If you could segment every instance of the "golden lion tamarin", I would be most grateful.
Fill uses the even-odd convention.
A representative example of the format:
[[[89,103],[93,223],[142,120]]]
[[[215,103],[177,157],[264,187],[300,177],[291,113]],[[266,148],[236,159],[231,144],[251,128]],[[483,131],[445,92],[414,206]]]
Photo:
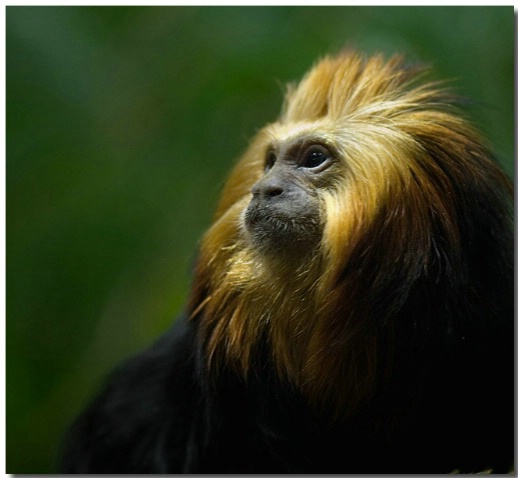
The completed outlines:
[[[509,472],[513,462],[513,186],[492,159],[486,144],[458,111],[456,98],[439,83],[418,83],[423,69],[406,66],[400,56],[385,59],[381,54],[366,58],[351,50],[320,61],[297,86],[289,86],[279,119],[263,128],[235,167],[225,187],[212,225],[202,240],[186,314],[148,351],[130,360],[116,372],[103,392],[75,423],[68,436],[62,471],[81,473],[432,473],[492,471]]]

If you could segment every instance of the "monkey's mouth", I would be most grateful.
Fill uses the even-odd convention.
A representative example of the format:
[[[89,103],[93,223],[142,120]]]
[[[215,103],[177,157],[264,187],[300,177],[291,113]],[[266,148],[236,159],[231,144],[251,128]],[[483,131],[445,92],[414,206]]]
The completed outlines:
[[[259,211],[254,208],[248,208],[245,213],[245,218],[244,218],[246,227],[252,232],[256,229],[262,227],[286,233],[291,229],[296,228],[296,224],[294,219],[284,218],[271,214],[264,211]]]
[[[307,214],[303,215],[287,215],[283,212],[279,211],[274,207],[259,206],[252,200],[242,216],[243,224],[247,234],[253,243],[257,246],[279,249],[284,249],[294,243],[303,243],[314,242],[319,236],[319,222],[317,218]]]

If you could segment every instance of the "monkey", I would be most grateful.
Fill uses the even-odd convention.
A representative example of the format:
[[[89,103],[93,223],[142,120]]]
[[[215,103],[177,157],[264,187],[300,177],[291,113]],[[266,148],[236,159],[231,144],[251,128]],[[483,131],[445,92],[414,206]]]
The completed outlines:
[[[320,59],[297,84],[288,85],[279,117],[259,131],[233,169],[223,189],[212,224],[201,240],[185,312],[153,346],[117,367],[104,388],[67,431],[60,471],[67,473],[395,473],[510,472],[514,458],[513,185],[494,158],[489,144],[462,112],[463,101],[443,82],[424,79],[430,68],[408,63],[403,55],[364,54],[350,49]]]

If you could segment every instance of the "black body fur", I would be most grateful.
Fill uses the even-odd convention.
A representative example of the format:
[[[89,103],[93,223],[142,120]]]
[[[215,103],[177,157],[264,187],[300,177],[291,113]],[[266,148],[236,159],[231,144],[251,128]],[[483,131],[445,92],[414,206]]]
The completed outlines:
[[[494,472],[505,473],[510,471],[513,463],[513,325],[511,321],[492,330],[480,330],[481,335],[469,335],[452,351],[441,346],[423,352],[427,362],[418,364],[412,357],[402,357],[406,370],[380,394],[345,422],[334,421],[309,409],[301,396],[279,381],[267,359],[259,358],[255,370],[246,383],[231,371],[222,371],[216,382],[206,375],[203,354],[197,344],[194,323],[181,318],[169,333],[143,354],[130,360],[115,373],[106,389],[80,417],[68,434],[66,451],[60,471],[66,473],[421,473],[475,472],[490,469]]]

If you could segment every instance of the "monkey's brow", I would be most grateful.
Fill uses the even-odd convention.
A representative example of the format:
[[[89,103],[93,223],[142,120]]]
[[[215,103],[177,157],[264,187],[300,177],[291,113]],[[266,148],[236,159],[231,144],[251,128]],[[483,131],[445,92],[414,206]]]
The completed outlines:
[[[280,138],[271,142],[267,151],[272,151],[276,154],[285,154],[289,156],[295,156],[310,146],[317,144],[324,146],[333,154],[337,153],[336,149],[330,139],[318,134],[313,134],[309,135],[305,135],[296,137],[292,139],[282,139]]]

